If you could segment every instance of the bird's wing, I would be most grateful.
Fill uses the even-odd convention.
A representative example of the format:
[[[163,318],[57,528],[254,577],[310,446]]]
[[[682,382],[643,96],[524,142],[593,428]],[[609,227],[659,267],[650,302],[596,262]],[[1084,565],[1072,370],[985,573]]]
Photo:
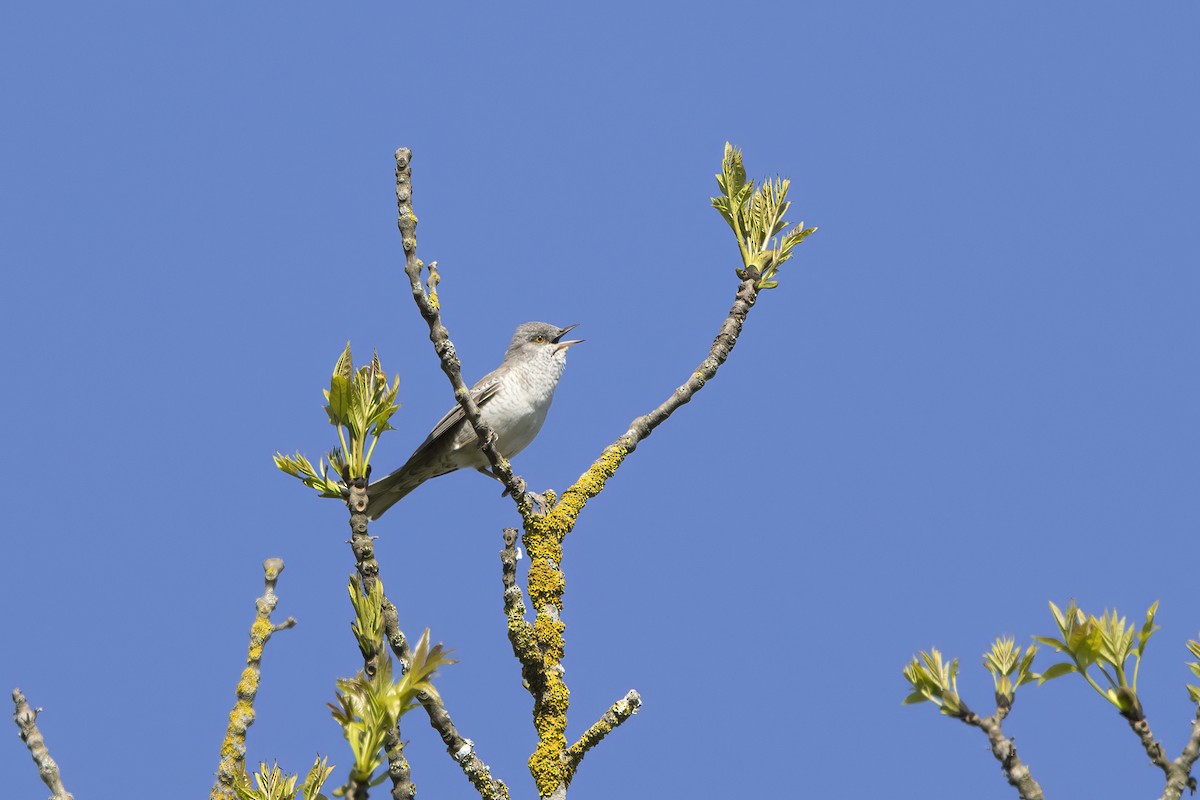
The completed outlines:
[[[434,446],[445,437],[455,435],[457,426],[465,420],[465,414],[461,405],[456,403],[454,407],[445,414],[410,458],[410,461]],[[494,396],[501,386],[501,382],[490,374],[477,383],[471,390],[472,397],[477,405],[481,408]]]

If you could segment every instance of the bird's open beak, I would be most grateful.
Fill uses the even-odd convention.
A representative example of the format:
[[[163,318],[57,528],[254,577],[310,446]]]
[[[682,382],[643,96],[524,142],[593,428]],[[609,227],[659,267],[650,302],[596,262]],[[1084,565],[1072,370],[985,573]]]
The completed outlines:
[[[583,342],[583,339],[575,340],[561,341],[562,337],[579,325],[573,324],[562,329],[558,335],[554,338],[553,342],[557,345],[556,350],[564,350],[573,345]]]

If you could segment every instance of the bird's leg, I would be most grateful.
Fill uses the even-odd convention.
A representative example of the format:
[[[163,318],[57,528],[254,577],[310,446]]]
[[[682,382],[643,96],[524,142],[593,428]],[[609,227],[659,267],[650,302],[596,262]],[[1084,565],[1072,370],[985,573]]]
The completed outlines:
[[[488,467],[476,467],[476,470],[482,474],[492,478],[504,484],[504,480],[496,474]],[[509,494],[507,487],[506,487],[502,497]]]
[[[526,496],[530,498],[539,514],[544,514],[548,510],[548,506],[544,497],[541,493],[526,489],[525,492]],[[498,476],[489,467],[476,467],[477,471],[502,483],[504,483],[503,479]],[[508,496],[510,492],[506,484],[502,497]]]

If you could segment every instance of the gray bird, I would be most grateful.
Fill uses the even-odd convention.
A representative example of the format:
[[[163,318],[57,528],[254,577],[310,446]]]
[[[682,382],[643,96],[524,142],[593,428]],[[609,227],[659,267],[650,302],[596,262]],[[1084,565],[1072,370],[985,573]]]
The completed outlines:
[[[576,325],[561,328],[542,322],[528,322],[518,326],[500,366],[485,376],[472,387],[471,394],[481,411],[482,417],[497,434],[497,450],[507,458],[517,455],[531,443],[542,427],[552,402],[556,386],[563,371],[568,348],[582,340],[561,341]],[[478,439],[460,406],[456,404],[434,427],[429,435],[402,467],[368,486],[368,516],[376,520],[393,505],[427,480],[463,468],[474,468],[492,477],[488,462],[478,443]]]

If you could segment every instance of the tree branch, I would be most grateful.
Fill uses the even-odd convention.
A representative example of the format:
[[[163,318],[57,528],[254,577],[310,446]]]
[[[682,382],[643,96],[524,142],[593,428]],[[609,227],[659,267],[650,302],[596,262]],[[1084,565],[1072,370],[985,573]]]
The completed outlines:
[[[728,358],[737,342],[743,325],[756,300],[759,291],[756,286],[757,277],[755,273],[740,282],[733,302],[713,341],[708,354],[688,379],[654,410],[633,420],[627,432],[606,448],[586,472],[570,487],[564,491],[561,499],[550,512],[535,522],[555,531],[555,536],[564,537],[573,529],[578,516],[588,501],[599,494],[627,456],[677,409],[688,402],[713,377]]]
[[[535,514],[534,506],[527,494],[525,481],[514,474],[508,461],[496,448],[496,434],[482,418],[481,413],[461,375],[461,365],[448,332],[440,318],[440,307],[435,294],[431,296],[422,284],[421,273],[424,265],[417,256],[416,228],[417,219],[412,209],[411,163],[412,153],[409,148],[399,148],[395,153],[396,169],[396,192],[398,207],[398,222],[405,254],[405,272],[408,277],[413,298],[430,331],[430,337],[442,369],[450,381],[455,397],[477,437],[494,473],[505,485],[523,519]],[[436,261],[430,265],[430,288],[436,286]]]
[[[1191,776],[1191,771],[1200,754],[1200,705],[1198,705],[1190,736],[1180,756],[1174,761],[1186,777],[1186,785],[1194,795],[1196,789],[1196,779]]]
[[[1152,764],[1160,768],[1164,775],[1166,782],[1162,796],[1163,800],[1179,800],[1185,788],[1195,791],[1195,782],[1190,775],[1191,767],[1195,760],[1196,749],[1192,745],[1200,741],[1200,717],[1194,722],[1192,734],[1182,756],[1172,761],[1168,760],[1161,745],[1154,737],[1147,720],[1140,714],[1133,718],[1126,718],[1131,729],[1139,739]],[[1191,760],[1186,760],[1190,749],[1192,753]]]
[[[253,704],[261,676],[261,663],[264,647],[275,631],[295,626],[296,620],[291,617],[279,624],[272,624],[269,618],[279,599],[274,590],[276,582],[285,565],[281,558],[268,558],[263,563],[265,589],[263,595],[256,600],[256,618],[251,627],[247,663],[236,689],[237,699],[229,717],[229,724],[221,748],[221,757],[216,780],[210,793],[210,800],[231,800],[235,797],[234,784],[245,772],[246,734],[255,717]]]
[[[509,792],[504,782],[492,777],[489,766],[479,758],[475,751],[473,742],[459,735],[443,703],[435,701],[430,695],[420,691],[417,696],[428,713],[431,726],[438,732],[446,746],[448,752],[484,800],[509,800]]]
[[[556,502],[554,492],[546,492],[548,512],[538,514],[527,494],[525,482],[512,472],[510,464],[495,447],[496,435],[484,421],[461,375],[461,365],[441,318],[436,292],[436,262],[431,264],[427,291],[420,278],[424,265],[417,256],[416,217],[412,210],[411,151],[402,147],[395,152],[398,223],[405,254],[405,270],[413,297],[430,330],[430,338],[440,363],[495,475],[504,482],[523,519],[525,547],[531,558],[527,587],[536,618],[531,626],[524,618],[525,607],[515,584],[515,538],[506,533],[506,548],[502,556],[509,637],[521,665],[524,682],[534,699],[534,722],[539,741],[528,765],[542,797],[562,798],[580,757],[603,736],[581,739],[573,756],[568,751],[565,734],[569,692],[563,679],[564,625],[561,619],[564,584],[562,543],[588,500],[598,494],[626,457],[679,407],[690,401],[728,358],[758,294],[759,273],[754,267],[745,269],[732,305],[705,358],[687,380],[655,410],[634,420],[625,434],[602,452],[592,466]]]
[[[618,701],[572,745],[567,750],[568,781],[572,779],[575,771],[586,753],[597,744],[609,733],[633,715],[637,713],[641,705],[641,698],[636,690],[630,690],[622,699]]]
[[[964,723],[979,728],[987,735],[993,755],[1000,764],[1009,784],[1016,788],[1022,800],[1045,800],[1041,787],[1033,778],[1027,766],[1021,762],[1012,740],[1004,735],[1002,729],[1002,721],[1007,714],[1007,709],[999,710],[991,716],[983,718],[968,710],[961,718]]]
[[[19,688],[14,688],[12,695],[14,706],[13,720],[19,729],[19,735],[28,748],[42,780],[52,791],[52,800],[73,800],[73,796],[64,787],[57,764],[50,755],[44,739],[36,724],[37,717],[41,709],[30,708],[24,695]]]
[[[424,693],[417,695],[429,718],[431,726],[439,733],[450,754],[485,800],[506,800],[509,796],[506,784],[491,776],[490,769],[474,752],[473,744],[458,733],[443,702]],[[374,554],[373,539],[368,534],[366,478],[348,483],[349,491],[348,504],[351,509],[351,545],[355,555],[357,569],[364,591],[369,592],[379,576],[379,566]],[[415,795],[415,786],[411,783],[409,767],[404,753],[398,725],[389,735],[384,745],[389,762],[389,774],[393,781],[392,800],[411,800]],[[411,651],[406,637],[400,627],[396,606],[385,596],[383,603],[384,635],[399,663],[401,672],[407,672],[411,664]],[[372,675],[375,666],[363,666]]]
[[[544,681],[541,659],[533,633],[533,627],[525,617],[526,609],[521,589],[516,580],[516,563],[518,559],[518,551],[515,545],[519,533],[513,528],[506,528],[503,533],[505,548],[501,551],[504,610],[508,621],[508,635],[514,654],[522,665],[523,684],[532,691],[542,686]]]

